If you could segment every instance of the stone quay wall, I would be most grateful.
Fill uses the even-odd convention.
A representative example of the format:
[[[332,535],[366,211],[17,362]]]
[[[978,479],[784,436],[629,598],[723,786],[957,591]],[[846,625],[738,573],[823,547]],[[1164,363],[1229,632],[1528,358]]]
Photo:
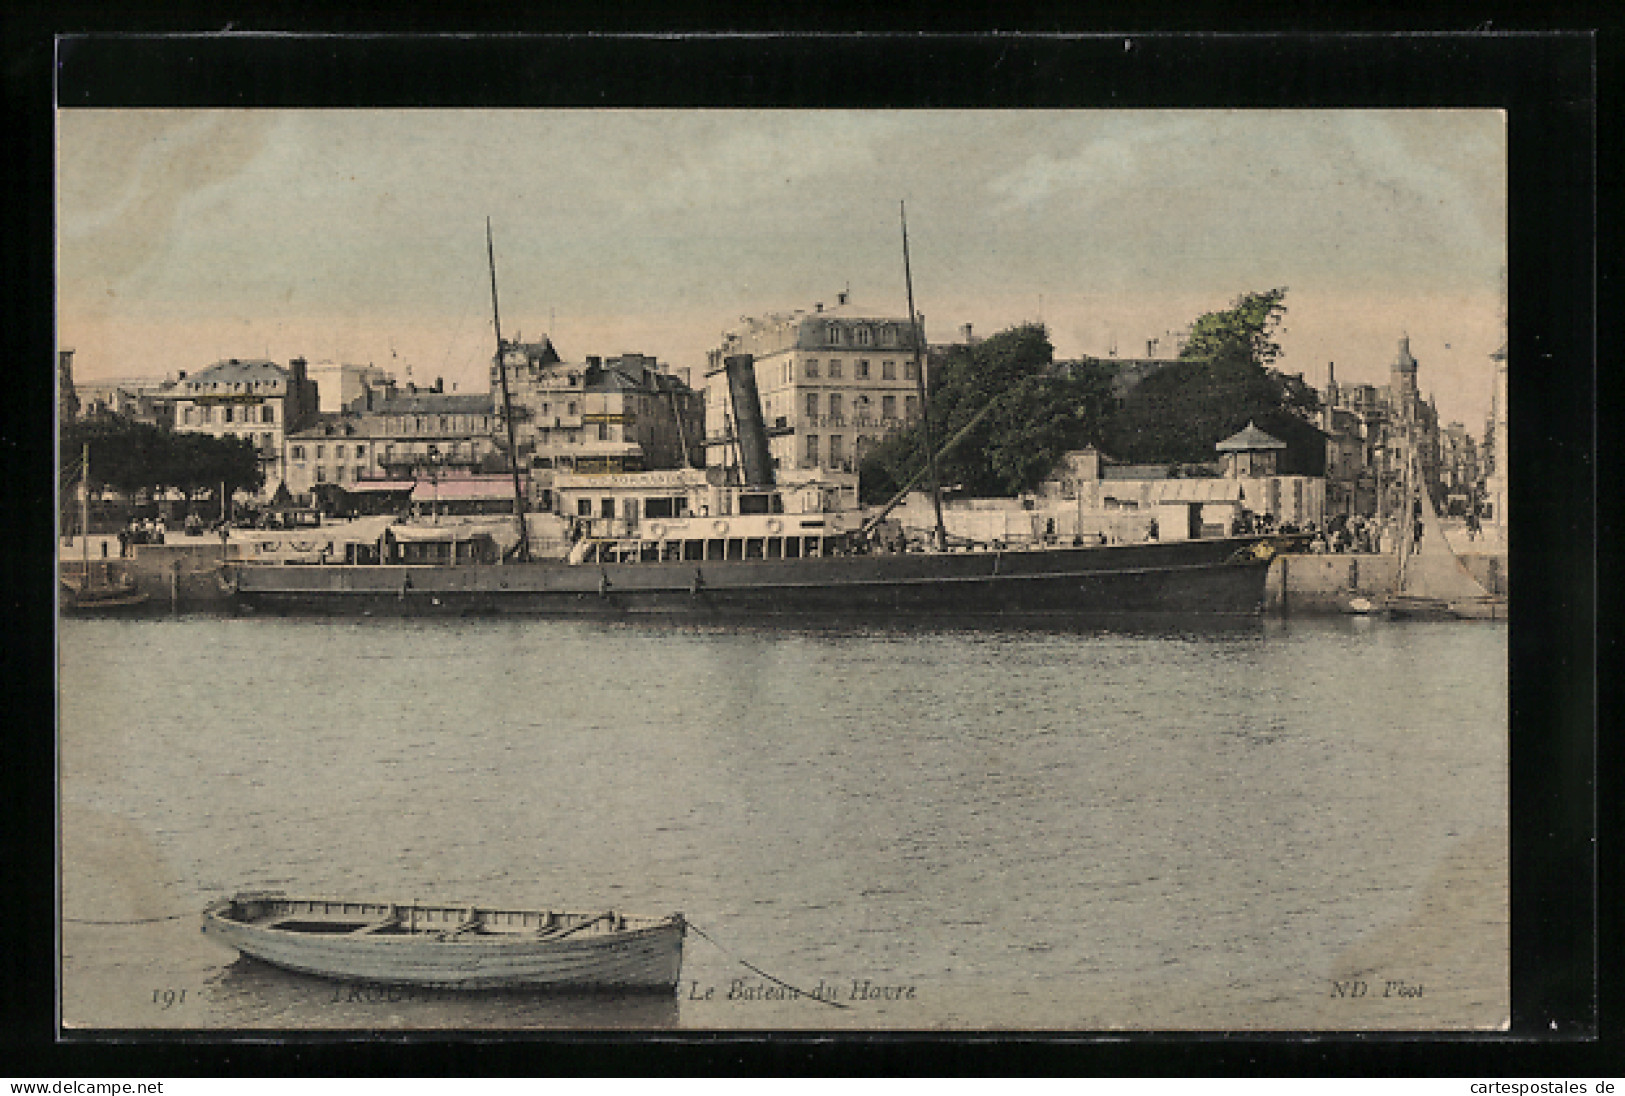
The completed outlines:
[[[223,549],[217,537],[174,539],[163,545],[132,545],[126,558],[118,558],[116,541],[112,537],[108,556],[101,556],[99,545],[93,545],[91,556],[92,577],[97,581],[118,581],[127,578],[133,581],[137,590],[147,595],[147,609],[187,611],[222,609],[228,605],[227,595],[218,580]],[[71,582],[80,579],[84,566],[74,547],[65,547],[59,564],[62,576]]]
[[[1398,571],[1398,557],[1394,554],[1341,553],[1324,555],[1298,554],[1277,557],[1266,582],[1266,612],[1282,615],[1344,612],[1351,597],[1374,599],[1392,591]],[[1461,555],[1461,562],[1487,592],[1503,597],[1507,595],[1506,555],[1499,553]]]

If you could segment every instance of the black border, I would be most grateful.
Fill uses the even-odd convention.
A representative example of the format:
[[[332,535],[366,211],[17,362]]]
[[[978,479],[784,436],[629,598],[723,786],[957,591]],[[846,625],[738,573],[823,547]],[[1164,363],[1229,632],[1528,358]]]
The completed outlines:
[[[40,1075],[277,1073],[470,1074],[490,1073],[731,1074],[822,1072],[1245,1074],[1355,1073],[1570,1074],[1585,1068],[1620,1075],[1617,1044],[1599,1043],[1597,985],[1595,657],[1596,442],[1597,416],[1594,271],[1598,38],[1584,33],[1488,33],[1034,36],[1002,34],[775,34],[517,37],[94,35],[52,44],[52,33],[115,27],[83,15],[8,17],[5,79],[8,131],[6,285],[4,320],[13,363],[52,362],[52,75],[59,76],[63,106],[1074,107],[1503,107],[1509,111],[1513,485],[1512,589],[1513,1033],[1510,1037],[1289,1035],[1131,1037],[1107,1042],[1073,1036],[660,1036],[635,1040],[581,1035],[267,1040],[182,1042],[173,1038],[54,1043],[54,802],[53,711],[48,552],[6,590],[14,614],[44,624],[25,664],[7,656],[12,707],[39,714],[8,731],[7,799],[22,832],[8,826],[6,944],[0,952],[8,992],[5,1035]],[[38,428],[54,416],[54,367],[17,366],[4,437],[13,458],[8,513],[28,515],[16,532],[32,546],[52,544],[52,449]],[[127,14],[117,30],[178,28],[175,17]],[[1617,823],[1617,799],[1603,805]]]

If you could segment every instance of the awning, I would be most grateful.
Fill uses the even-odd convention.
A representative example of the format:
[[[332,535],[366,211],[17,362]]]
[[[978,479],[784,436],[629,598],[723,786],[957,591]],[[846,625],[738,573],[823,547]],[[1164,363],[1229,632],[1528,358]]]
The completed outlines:
[[[470,478],[450,478],[437,481],[418,480],[412,490],[412,501],[426,503],[456,501],[513,501],[514,489],[511,476]]]

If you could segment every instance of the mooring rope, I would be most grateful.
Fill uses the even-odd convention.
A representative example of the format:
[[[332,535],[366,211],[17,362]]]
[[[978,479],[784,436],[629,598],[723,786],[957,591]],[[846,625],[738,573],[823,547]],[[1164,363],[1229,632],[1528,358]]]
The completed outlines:
[[[126,920],[94,920],[65,917],[61,919],[63,923],[106,926],[130,925],[156,923],[183,919],[194,915],[187,913],[147,918]]]
[[[766,979],[797,994],[799,998],[807,998],[840,1009],[845,1009],[849,1007],[837,1001],[814,995],[768,973],[744,959],[714,939],[691,921],[686,921],[688,928],[749,970]]]

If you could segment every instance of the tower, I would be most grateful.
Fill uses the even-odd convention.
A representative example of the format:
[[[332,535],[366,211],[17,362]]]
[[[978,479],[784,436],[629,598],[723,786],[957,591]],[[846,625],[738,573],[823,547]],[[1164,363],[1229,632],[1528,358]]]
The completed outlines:
[[[1390,369],[1390,388],[1396,411],[1402,420],[1408,420],[1414,417],[1418,399],[1417,377],[1418,363],[1410,351],[1408,334],[1400,338],[1398,353]]]

